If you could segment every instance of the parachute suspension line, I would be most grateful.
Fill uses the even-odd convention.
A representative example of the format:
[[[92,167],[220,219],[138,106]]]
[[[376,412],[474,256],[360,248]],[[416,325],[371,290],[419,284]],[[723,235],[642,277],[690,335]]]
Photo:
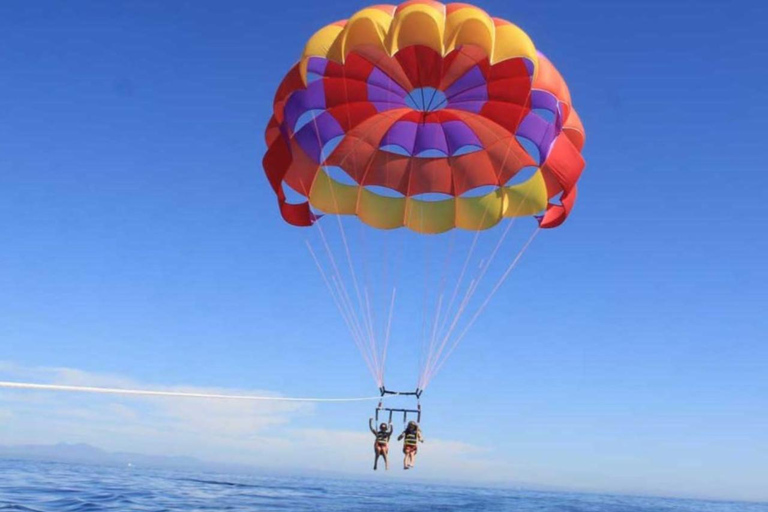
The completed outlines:
[[[28,383],[0,381],[0,388],[20,390],[26,390],[85,393],[144,396],[207,399],[255,401],[292,402],[352,402],[380,400],[380,396],[370,397],[336,398],[307,398],[229,394],[206,393],[133,389],[99,387]]]
[[[449,314],[454,304],[457,297],[470,262],[474,253],[481,231],[477,230],[474,235],[472,243],[463,263],[462,268],[453,291],[451,298],[445,310],[445,316],[441,322],[437,333],[442,333],[449,318]],[[426,385],[425,379],[427,372],[435,353],[434,351],[437,340],[437,336],[431,342],[429,352],[429,356],[421,367],[419,382],[419,389],[425,389]],[[481,224],[483,223],[487,214],[486,209],[481,220]]]
[[[426,370],[425,388],[434,374],[434,369],[440,360],[449,341],[477,290],[479,286],[493,262],[497,253],[507,236],[515,222],[515,217],[509,221],[490,255],[486,260],[481,262],[478,268],[478,275],[470,281],[463,298],[448,330],[442,338],[438,349],[431,361],[431,365]]]
[[[437,339],[437,334],[443,328],[438,329],[444,301],[445,287],[452,254],[456,229],[451,230],[449,245],[443,264],[443,268],[437,288],[436,303],[432,328],[428,343],[425,341],[422,347],[417,384],[417,389],[424,389],[423,382],[425,371],[428,367],[433,356]],[[425,123],[427,112],[432,112],[432,106],[438,90],[434,88],[431,96],[425,110],[424,117]],[[445,68],[445,61],[441,59],[440,66],[439,76],[444,76]],[[434,132],[434,138],[433,142],[437,144],[438,132]],[[455,293],[458,293],[460,283],[457,283]],[[469,262],[471,255],[468,255],[465,265]],[[484,221],[487,211],[484,211],[482,223]],[[450,310],[450,304],[446,311],[446,316]],[[475,241],[476,241],[479,230],[475,234]],[[459,53],[461,54],[465,53],[463,49]],[[422,94],[424,90],[420,83]],[[434,68],[429,71],[435,72]],[[441,106],[439,103],[435,108]],[[422,105],[425,104],[422,98]],[[417,76],[421,77],[423,75],[419,74]],[[418,69],[418,61],[416,65]],[[424,349],[426,345],[426,352]]]
[[[393,255],[390,281],[386,279],[384,283],[388,288],[391,283],[391,291],[389,311],[387,321],[386,332],[384,338],[382,369],[382,383],[384,380],[384,371],[388,353],[388,349],[390,344],[392,328],[395,314],[397,289],[400,284],[400,280],[402,273],[403,262],[405,258],[408,241],[407,233],[400,231],[396,232],[401,236],[392,249]]]
[[[384,335],[383,346],[381,352],[381,364],[379,378],[380,383],[380,388],[384,388],[384,380],[391,329],[395,303],[396,292],[394,270],[393,273],[392,290],[390,303]],[[388,245],[389,237],[383,237],[383,256],[381,259],[381,270],[383,277],[380,292],[388,291],[389,281],[389,249]],[[391,109],[392,101],[391,102],[392,93],[391,88],[393,81],[390,76],[387,82],[387,93],[386,98],[387,110]],[[385,151],[385,168],[389,167],[389,153]],[[363,227],[361,222],[361,233]],[[398,264],[395,260],[394,265]]]
[[[422,272],[424,279],[424,285],[422,304],[420,338],[420,360],[419,365],[420,367],[427,356],[426,352],[428,343],[427,332],[430,276],[431,268],[431,263],[430,254],[431,244],[426,243],[425,239],[421,239],[421,248],[423,252],[424,262],[424,267]],[[414,59],[416,83],[414,84],[418,89],[421,96],[421,124],[426,126],[427,109],[425,108],[426,104],[426,99],[424,95],[424,85],[421,80],[423,67],[420,66],[419,59]],[[424,232],[424,208],[421,208],[419,214],[419,233]],[[410,197],[410,189],[411,181],[409,177],[406,197]],[[408,166],[412,166],[412,161],[409,159]]]
[[[422,273],[424,278],[423,283],[423,295],[421,317],[420,346],[420,359],[423,360],[426,355],[428,336],[427,338],[427,332],[429,304],[429,295],[430,275],[432,267],[431,254],[431,250],[432,244],[428,243],[426,238],[421,238],[421,246],[423,250],[424,262],[424,269]],[[423,208],[420,216],[421,228],[423,230]]]
[[[387,356],[391,330],[392,321],[394,310],[396,294],[396,288],[393,287],[392,292],[391,301],[389,309],[389,314],[385,333],[383,350],[382,351],[382,362],[380,372],[380,379],[383,385],[384,378],[384,374]]]
[[[365,316],[365,311],[357,282],[346,236],[341,220],[340,215],[336,215],[350,270],[350,274],[352,278],[358,300],[359,309],[354,306],[343,277],[327,239],[321,221],[315,222],[325,250],[335,275],[331,280],[336,287],[341,302],[345,307],[361,342],[359,347],[367,364],[374,368],[373,374],[377,387],[382,387],[383,382],[378,376],[382,373],[379,369],[375,339],[371,337],[371,330]],[[312,117],[312,121],[318,141],[318,145],[322,147],[316,118]],[[369,128],[368,133],[381,123],[393,117],[385,114],[379,121]],[[338,163],[340,168],[352,152],[351,151]],[[338,210],[338,202],[332,187],[332,198]],[[356,147],[364,137],[354,142],[352,149]],[[309,198],[309,191],[304,190],[305,196]],[[362,322],[358,315],[363,317]]]
[[[434,264],[434,244],[433,242],[438,235],[425,236],[423,235],[418,237],[419,243],[419,248],[423,252],[424,264],[422,275],[424,278],[423,282],[421,316],[421,322],[419,360],[419,369],[423,366],[424,362],[428,356],[429,334],[431,330],[430,325],[431,312],[430,303],[430,287]],[[421,224],[420,229],[423,229],[423,224],[424,212],[422,208],[419,221]],[[416,388],[418,388],[418,379]]]
[[[424,368],[426,367],[429,357],[433,354],[437,338],[439,321],[442,311],[442,307],[444,300],[445,290],[451,259],[453,252],[456,233],[456,229],[452,229],[449,236],[448,249],[445,253],[445,257],[443,261],[442,269],[437,287],[437,294],[435,311],[427,353],[428,358],[420,363],[420,369],[417,384],[417,389],[423,389],[421,386]]]
[[[433,350],[436,329],[443,301],[443,291],[455,235],[455,229],[451,229],[450,244],[443,260],[442,271],[438,267],[438,251],[433,249],[433,243],[424,242],[425,267],[424,274],[424,297],[423,301],[419,369],[417,376],[416,388],[420,390],[422,370],[426,365]],[[418,86],[421,94],[422,123],[426,125],[427,117],[431,111],[432,104],[437,93],[437,88],[432,88],[428,103],[425,97],[424,84],[420,80],[423,75],[418,70],[419,62],[416,58],[417,76],[419,80]],[[430,276],[434,273],[436,285],[435,289],[434,306],[431,299]],[[432,132],[432,147],[439,147],[437,130]],[[444,69],[442,60],[440,64],[439,76],[443,76]],[[420,231],[424,231],[423,208],[421,214],[421,227]],[[437,70],[431,67],[427,70],[429,74],[434,74]],[[438,235],[427,237],[437,239]],[[454,225],[456,220],[454,210]]]
[[[461,332],[459,337],[452,345],[445,357],[441,358],[447,344],[468,304],[494,260],[497,253],[515,223],[516,215],[527,198],[527,192],[523,200],[501,236],[488,259],[481,265],[478,277],[470,284],[462,304],[453,323],[443,339],[438,352],[432,361],[432,366],[427,369],[425,383],[426,387],[458,345],[474,323],[508,275],[513,269],[540,229],[536,229],[531,237],[523,246],[500,280],[483,302],[469,322]]]
[[[448,339],[453,332],[475,292],[482,281],[488,269],[491,265],[503,242],[506,238],[512,227],[515,223],[514,217],[508,224],[499,239],[491,254],[485,261],[481,261],[478,271],[478,275],[471,282],[466,291],[459,308],[449,329],[444,338],[436,357],[439,357]]]
[[[495,258],[495,257],[515,222],[518,214],[528,194],[527,190],[523,201],[521,201],[511,220],[506,227],[489,257],[483,267],[483,261],[481,261],[479,274],[470,284],[453,321],[441,344],[438,352],[432,362],[433,367],[442,353],[448,340],[456,327],[465,310]],[[511,146],[507,146],[502,164],[503,168],[509,155]],[[432,373],[431,367],[426,370],[428,375]],[[485,211],[484,216],[488,213]]]
[[[366,329],[369,335],[361,337],[368,340],[368,350],[378,375],[383,375],[382,365],[378,355],[377,345],[370,318],[366,313],[352,259],[347,238],[340,215],[336,215],[341,238],[344,246],[346,257],[359,307],[359,311],[363,319],[364,326],[360,326],[360,321],[355,314],[359,331],[363,333]],[[339,162],[337,166],[341,167],[348,157],[353,154],[353,150],[365,137],[369,133],[384,121],[398,117],[391,114],[383,114],[381,120],[374,124],[359,138],[354,143],[350,151]],[[334,261],[334,266],[338,276],[339,285],[343,290],[348,302],[348,306],[352,311],[356,309],[353,305],[349,294],[346,289],[342,275]],[[331,191],[334,204],[338,211],[338,204],[333,187]],[[312,118],[318,137],[318,144],[322,146],[319,137],[316,118]],[[382,387],[384,378],[376,378],[377,386]],[[321,222],[316,222],[317,226],[322,234]],[[330,249],[326,241],[326,249],[331,256]]]
[[[381,357],[379,353],[379,348],[375,341],[376,340],[372,323],[372,313],[371,311],[369,294],[367,288],[364,291],[365,302],[367,313],[369,327],[369,331],[370,339],[372,343],[372,347],[374,355],[374,359],[376,366],[377,371],[377,375],[381,378]]]
[[[374,380],[379,388],[383,386],[383,379],[379,376],[384,374],[379,368],[380,365],[375,355],[377,351],[375,341],[370,337],[371,330],[362,326],[357,314],[344,279],[322,228],[322,221],[315,222],[327,253],[337,277],[334,280],[340,295],[343,299],[350,314],[354,320],[354,324],[361,340],[367,341],[360,344],[366,348],[361,350],[365,359],[370,359],[371,365],[374,369]],[[340,230],[340,234],[345,246],[348,261],[354,283],[357,283],[346,238],[346,234],[341,223],[340,215],[336,215]],[[339,168],[353,152],[354,148],[363,140],[365,134],[355,141],[350,151],[340,160],[338,164]],[[384,114],[380,120],[369,128],[368,133],[381,123],[394,116]],[[359,314],[365,316],[365,310],[362,306],[362,301],[358,295],[360,307]],[[332,190],[334,204],[338,207],[337,199]],[[316,119],[311,121],[315,123],[316,133],[318,133]],[[357,292],[359,295],[359,287],[356,287]],[[364,334],[367,329],[368,335]]]
[[[440,308],[442,304],[443,297],[444,296],[440,295],[437,306],[431,335],[430,344],[430,351],[429,353],[430,357],[425,364],[425,368],[426,366],[430,362],[433,352],[434,347],[433,346],[437,336],[436,330],[438,322],[438,317],[440,312]],[[423,375],[420,375],[418,389],[424,389]]]
[[[353,325],[359,341],[364,350],[367,350],[367,346],[364,340],[364,334],[358,320],[357,320],[355,311],[349,301],[349,298],[344,299],[345,291],[343,285],[336,276],[332,276],[331,279],[335,291],[338,296],[342,298],[341,302],[344,306],[346,313],[353,321]],[[368,352],[363,352],[369,357]]]
[[[375,313],[376,309],[371,307],[372,302],[369,291],[372,287],[370,282],[367,262],[368,258],[368,250],[366,242],[365,231],[361,222],[358,222],[361,251],[361,256],[360,260],[362,266],[364,283],[363,292],[365,299],[366,311],[369,319],[370,339],[376,340],[375,332],[380,332],[377,326],[376,317]],[[380,382],[383,383],[383,362],[384,356],[382,352],[382,345],[374,343],[372,347],[376,355],[376,367]]]
[[[379,360],[376,340],[371,323],[370,312],[370,308],[366,306],[366,302],[361,294],[359,285],[347,239],[346,232],[343,226],[341,215],[336,215],[336,219],[338,224],[351,278],[360,309],[361,314],[363,321],[363,326],[367,331],[367,338],[368,342],[375,366],[378,371],[379,365]],[[333,188],[331,188],[333,201],[338,210],[338,203]]]
[[[341,215],[336,215],[337,220],[345,250],[354,287],[359,303],[364,321],[367,325],[369,336],[369,341],[375,364],[379,378],[378,386],[382,386],[380,357],[373,325],[374,320],[370,306],[367,288],[368,283],[365,250],[362,256],[364,278],[366,287],[363,291],[364,302],[360,292],[357,277],[353,264],[345,230],[344,229]],[[342,73],[344,92],[344,98],[349,99],[349,94],[347,80],[346,66],[342,66]],[[346,108],[347,121],[347,125],[352,127],[352,122],[350,109]],[[338,204],[334,188],[331,187],[332,198],[338,211]]]
[[[367,345],[364,340],[365,338],[360,322],[355,312],[354,307],[348,293],[342,276],[329,245],[320,221],[319,220],[316,224],[327,255],[335,274],[333,278],[333,282],[337,289],[341,301],[344,305],[355,329],[359,343],[359,347],[367,364],[374,369],[372,358],[367,351]],[[376,371],[372,370],[373,376],[378,386],[380,384],[375,377]]]
[[[349,270],[363,323],[363,327],[367,330],[367,339],[369,344],[375,367],[378,368],[378,359],[375,338],[368,314],[363,300],[353,262],[345,230],[341,219],[341,215],[335,215],[344,249]],[[331,193],[335,208],[338,212],[338,202],[333,187],[331,187]],[[316,125],[316,121],[313,118],[318,136],[318,144],[322,147],[319,137],[319,130]]]
[[[445,316],[440,323],[440,327],[435,333],[439,333],[443,332],[451,310],[460,290],[465,275],[478,241],[480,231],[478,230],[474,234],[472,243],[463,263],[461,271],[457,280],[450,300],[445,310]],[[421,366],[418,389],[425,389],[426,385],[425,378],[427,373],[427,369],[431,366],[435,353],[435,346],[437,342],[437,335],[435,334],[430,344],[428,356]],[[482,222],[487,212],[484,212]],[[438,319],[440,314],[438,310]]]
[[[366,310],[363,304],[353,267],[350,253],[346,242],[346,238],[343,233],[343,229],[340,218],[337,218],[344,243],[351,275],[352,277],[360,308],[359,313],[362,318],[362,325],[359,325],[362,338],[365,342],[372,361],[373,367],[376,369],[374,373],[376,376],[377,385],[381,385],[378,375],[378,359],[376,355],[376,345],[372,333],[371,327],[367,317]],[[339,286],[346,289],[343,279],[339,274]],[[350,308],[354,311],[356,309],[347,293]]]
[[[375,360],[375,356],[369,342],[367,341],[368,337],[368,333],[360,332],[358,336],[360,346],[360,350],[364,358],[371,369],[372,374],[377,385],[379,385],[378,368]],[[334,279],[334,283],[337,289],[341,289],[344,285],[343,283],[339,283],[338,279]],[[347,309],[352,312],[354,309],[351,304],[347,304]],[[358,328],[361,332],[364,327],[358,324]],[[356,313],[348,313],[353,315]]]
[[[541,228],[537,227],[502,275],[489,294],[468,323],[458,336],[445,356],[439,364],[429,376],[427,382],[435,375],[436,375],[478,318],[487,306],[490,301],[512,271],[516,267],[523,255],[541,230]]]
[[[374,369],[373,374],[375,382],[380,387],[382,383],[378,377],[378,359],[376,355],[375,340],[372,336],[372,330],[368,321],[360,292],[349,249],[344,229],[339,215],[336,215],[342,240],[344,245],[348,263],[359,307],[358,311],[362,319],[362,327],[348,293],[341,273],[339,270],[326,239],[320,221],[315,223],[317,226],[327,252],[337,276],[336,284],[340,291],[341,296],[346,298],[347,305],[361,335],[361,339],[367,341],[369,355]],[[316,117],[313,117],[312,120],[315,130],[318,146],[321,150],[320,161],[324,161],[322,153],[323,144],[320,138]],[[338,203],[332,186],[331,188],[332,196],[336,210],[338,210]]]
[[[528,197],[529,191],[526,191],[524,198],[519,204],[512,218],[502,233],[488,259],[480,264],[478,275],[470,283],[447,332],[442,338],[439,348],[424,369],[423,385],[419,388],[424,390],[431,380],[458,344],[454,342],[443,360],[439,362],[444,351],[459,321],[495,258],[499,250],[515,222],[517,215]],[[502,164],[502,168],[505,164],[511,147],[507,147]],[[537,230],[533,237],[523,246],[523,252],[536,236]],[[474,252],[475,243],[480,232],[478,230],[470,252]],[[489,300],[489,296],[478,311],[484,309]],[[479,314],[477,312],[470,322],[469,328]],[[469,329],[465,328],[461,333],[461,339]],[[518,261],[521,254],[513,262]],[[495,295],[496,288],[491,292]],[[511,266],[510,271],[515,267]]]
[[[351,337],[361,354],[375,382],[379,385],[372,359],[366,351],[362,329],[353,308],[339,269],[320,222],[315,223],[328,259],[335,274],[329,279],[310,243],[306,241],[308,248],[325,283],[327,288],[350,332]],[[309,191],[305,189],[303,194],[309,198]],[[316,121],[312,119],[316,129],[317,129]],[[334,288],[331,283],[336,287],[335,293]]]
[[[310,242],[306,241],[307,247],[319,271],[328,291],[331,296],[345,323],[355,344],[359,350],[374,380],[377,380],[376,373],[367,355],[363,346],[362,341],[352,325],[352,321],[342,305],[327,276],[317,256],[312,248]]]

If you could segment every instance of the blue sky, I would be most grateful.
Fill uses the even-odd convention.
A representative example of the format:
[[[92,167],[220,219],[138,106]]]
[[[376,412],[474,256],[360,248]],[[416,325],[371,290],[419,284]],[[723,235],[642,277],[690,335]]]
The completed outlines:
[[[424,398],[426,436],[488,449],[515,479],[582,488],[768,500],[758,475],[768,473],[768,360],[767,179],[763,157],[767,44],[760,22],[768,17],[768,7],[753,1],[723,6],[713,2],[485,2],[478,5],[521,26],[562,71],[587,130],[586,168],[575,210],[563,228],[543,233]],[[0,241],[0,359],[17,369],[5,375],[53,376],[57,367],[77,369],[81,375],[112,375],[145,385],[270,390],[289,395],[349,396],[371,394],[372,385],[304,247],[307,233],[283,224],[261,168],[263,129],[270,115],[273,91],[309,36],[320,25],[344,18],[365,4],[354,2],[72,2],[10,2],[0,4]],[[330,434],[364,429],[370,405],[307,409],[270,428],[322,429]],[[13,437],[34,420],[19,411],[18,395],[0,394],[5,433],[11,441],[70,440],[76,430],[84,441],[110,443],[70,418],[60,430],[33,429],[38,437]],[[447,462],[460,478],[475,478],[459,450]],[[150,452],[164,447],[136,430],[131,443]],[[403,356],[390,365],[406,373],[414,363]],[[139,413],[132,421],[147,426]]]

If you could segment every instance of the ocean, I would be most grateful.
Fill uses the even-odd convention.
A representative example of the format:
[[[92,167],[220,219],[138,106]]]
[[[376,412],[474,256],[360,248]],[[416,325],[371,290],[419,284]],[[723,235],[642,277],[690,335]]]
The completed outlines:
[[[481,511],[556,512],[768,512],[768,504],[764,504],[586,494],[523,491],[437,485],[297,477],[273,477],[149,469],[143,468],[78,465],[62,463],[0,460],[0,511],[49,512],[145,511],[149,512],[244,511],[413,512]]]

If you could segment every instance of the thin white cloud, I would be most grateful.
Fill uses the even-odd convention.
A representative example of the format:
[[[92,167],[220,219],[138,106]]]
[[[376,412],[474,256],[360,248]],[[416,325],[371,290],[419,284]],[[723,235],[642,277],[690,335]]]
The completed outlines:
[[[162,397],[78,394],[0,390],[0,416],[6,410],[4,442],[14,444],[49,444],[62,441],[88,443],[113,451],[129,451],[157,455],[188,455],[218,462],[230,462],[283,469],[329,470],[359,474],[371,465],[373,438],[367,430],[355,431],[302,427],[308,418],[316,420],[316,408],[313,404],[282,402],[249,402],[230,400],[168,398]],[[278,396],[273,392],[262,390],[153,386],[118,375],[98,374],[70,368],[25,367],[0,361],[0,375],[3,379],[65,385],[89,386],[201,393]],[[490,470],[497,476],[511,474],[510,468],[493,459],[487,449],[462,442],[429,438],[422,447],[419,462],[421,476],[447,478],[481,476],[487,480]],[[398,468],[402,463],[399,443],[392,443],[391,468]]]
[[[0,406],[15,413],[11,431],[5,436],[6,440],[17,443],[46,443],[76,439],[82,442],[90,442],[109,449],[132,449],[139,451],[145,442],[162,439],[182,452],[187,445],[192,449],[191,455],[204,455],[211,450],[199,448],[211,444],[211,440],[250,440],[256,433],[275,426],[289,424],[293,418],[313,413],[312,404],[281,402],[248,402],[233,400],[193,399],[138,396],[115,396],[0,390]],[[274,392],[262,390],[151,386],[120,376],[92,373],[70,368],[27,368],[6,362],[0,364],[0,375],[9,380],[54,384],[189,392],[193,393],[277,396]]]
[[[328,416],[311,404],[200,399],[14,391],[0,389],[0,444],[52,444],[60,442],[86,443],[111,451],[132,452],[153,455],[191,456],[215,462],[234,463],[285,471],[333,471],[359,476],[369,474],[373,459],[373,438],[364,426],[358,431],[328,428],[325,423]],[[625,461],[601,458],[571,462],[554,461],[545,457],[527,458],[460,441],[432,438],[427,431],[426,442],[420,446],[416,472],[402,472],[402,454],[398,442],[391,443],[389,472],[378,472],[377,478],[426,478],[488,484],[546,483],[562,488],[673,495],[702,495],[702,476],[685,480],[686,471],[662,472],[653,466],[656,480],[637,478],[648,474],[635,459]],[[43,383],[239,395],[277,395],[267,390],[155,386],[117,375],[96,374],[69,368],[31,368],[0,361],[0,379]],[[720,475],[718,480],[709,481],[706,495],[750,499],[765,499],[765,491],[758,477],[747,479]]]

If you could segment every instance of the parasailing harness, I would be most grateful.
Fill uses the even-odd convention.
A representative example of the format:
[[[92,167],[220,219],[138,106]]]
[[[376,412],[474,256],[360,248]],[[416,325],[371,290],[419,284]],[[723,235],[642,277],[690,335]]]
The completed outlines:
[[[417,423],[421,423],[421,412],[420,397],[424,390],[417,388],[415,391],[407,392],[387,390],[385,386],[381,386],[379,389],[381,396],[380,400],[375,411],[375,416],[377,423],[381,415],[388,415],[388,422],[392,423],[394,413],[403,413],[403,423],[408,423],[409,414],[413,417],[415,416]],[[416,399],[416,408],[396,408],[384,407],[383,402],[384,396],[414,396]]]

